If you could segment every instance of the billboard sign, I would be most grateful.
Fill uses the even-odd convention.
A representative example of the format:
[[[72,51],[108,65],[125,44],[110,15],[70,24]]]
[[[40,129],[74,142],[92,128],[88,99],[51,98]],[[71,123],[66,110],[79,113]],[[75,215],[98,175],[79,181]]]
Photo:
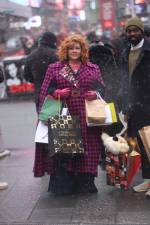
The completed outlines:
[[[115,27],[115,19],[116,21],[115,12],[115,1],[113,0],[99,0],[100,4],[100,19],[103,31],[106,29],[112,30],[113,31]]]

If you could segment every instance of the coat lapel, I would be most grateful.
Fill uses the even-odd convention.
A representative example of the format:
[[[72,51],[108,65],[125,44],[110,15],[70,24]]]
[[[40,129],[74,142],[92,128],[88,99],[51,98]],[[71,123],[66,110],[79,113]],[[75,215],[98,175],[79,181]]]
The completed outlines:
[[[144,56],[145,52],[146,51],[150,51],[148,44],[147,46],[147,42],[148,41],[144,40],[144,43],[140,54],[137,61],[134,69],[133,72],[134,74],[134,72],[138,66],[141,62]]]

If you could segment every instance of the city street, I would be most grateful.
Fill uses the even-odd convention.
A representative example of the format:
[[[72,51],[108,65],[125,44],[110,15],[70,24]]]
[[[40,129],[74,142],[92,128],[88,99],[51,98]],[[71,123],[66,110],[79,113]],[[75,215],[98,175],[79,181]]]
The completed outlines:
[[[73,196],[57,197],[47,192],[49,180],[49,176],[45,176],[44,178],[34,178],[32,171],[34,160],[34,137],[36,122],[35,104],[31,101],[19,101],[17,102],[0,102],[0,122],[2,129],[4,142],[4,146],[11,150],[11,155],[0,160],[0,181],[5,181],[9,183],[9,188],[0,192],[0,225],[103,225],[108,224],[113,225],[117,224],[128,225],[134,224],[139,225],[150,225],[150,199],[146,199],[144,193],[134,194],[131,188],[127,191],[123,191],[106,185],[105,172],[99,169],[99,175],[96,181],[98,189],[98,194],[81,195]],[[138,175],[132,184],[136,184],[141,181],[140,174]]]

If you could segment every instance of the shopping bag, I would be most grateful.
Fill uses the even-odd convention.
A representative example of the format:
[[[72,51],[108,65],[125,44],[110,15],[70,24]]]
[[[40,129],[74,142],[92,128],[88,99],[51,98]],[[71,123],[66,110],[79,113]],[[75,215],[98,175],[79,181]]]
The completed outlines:
[[[48,144],[48,126],[43,123],[42,121],[39,121],[37,126],[35,136],[35,140],[33,140],[37,143],[43,143]]]
[[[150,162],[150,125],[148,126],[146,126],[139,130],[139,134],[141,138],[143,144],[147,155]]]
[[[133,150],[129,155],[128,153],[128,161],[127,176],[127,180],[128,186],[131,184],[134,178],[137,174],[139,170],[141,167],[141,157],[140,153],[136,152],[138,151]]]
[[[54,156],[53,155],[58,153],[67,154],[82,154],[84,153],[84,149],[81,137],[81,131],[79,123],[79,117],[68,115],[57,115],[59,116],[54,116],[49,118],[48,121],[48,130],[49,148],[50,156]]]
[[[106,103],[100,99],[98,99],[91,101],[85,100],[85,105],[86,117],[86,121],[88,126],[95,126],[93,125],[97,126],[100,125],[104,123],[106,119],[106,115],[105,108]]]
[[[113,153],[109,152],[107,152],[106,155],[106,181],[107,185],[114,186],[121,189],[128,190],[128,188],[131,184],[133,180],[137,174],[141,166],[141,159],[140,154],[136,152],[137,153],[133,152],[132,154],[122,154],[114,155]]]
[[[120,154],[117,155],[111,152],[106,149],[106,179],[107,185],[115,186],[122,189],[127,190],[130,185],[137,174],[141,166],[141,157],[139,151],[139,147],[136,138],[128,138],[128,143],[130,147],[130,150],[131,152]]]
[[[39,114],[39,120],[44,121],[48,121],[48,118],[51,116],[59,115],[62,108],[62,101],[54,99],[52,96],[48,96],[46,97],[41,110]]]
[[[117,121],[117,117],[114,103],[112,101],[111,103],[107,103],[105,106],[106,118],[104,124],[105,125],[111,125],[112,123],[116,123]]]
[[[97,100],[89,101],[85,100],[86,119],[87,126],[94,126],[111,125],[113,123],[117,122],[117,117],[114,103],[113,102],[109,103],[106,103],[104,100],[100,99],[95,99]]]
[[[127,170],[128,158],[127,154],[122,154],[114,155],[114,154],[110,152],[106,152],[106,181],[107,185],[114,186],[121,189],[126,190],[128,189],[127,174]]]

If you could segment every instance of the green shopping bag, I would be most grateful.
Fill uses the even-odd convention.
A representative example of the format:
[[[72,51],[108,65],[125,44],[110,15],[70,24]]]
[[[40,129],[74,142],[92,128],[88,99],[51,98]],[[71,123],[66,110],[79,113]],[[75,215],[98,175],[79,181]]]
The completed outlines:
[[[61,108],[62,110],[63,103],[59,100],[54,99],[52,96],[47,96],[49,97],[46,97],[40,112],[39,115],[39,120],[44,121],[48,121],[48,117],[49,118],[52,116],[59,115],[61,112]]]

